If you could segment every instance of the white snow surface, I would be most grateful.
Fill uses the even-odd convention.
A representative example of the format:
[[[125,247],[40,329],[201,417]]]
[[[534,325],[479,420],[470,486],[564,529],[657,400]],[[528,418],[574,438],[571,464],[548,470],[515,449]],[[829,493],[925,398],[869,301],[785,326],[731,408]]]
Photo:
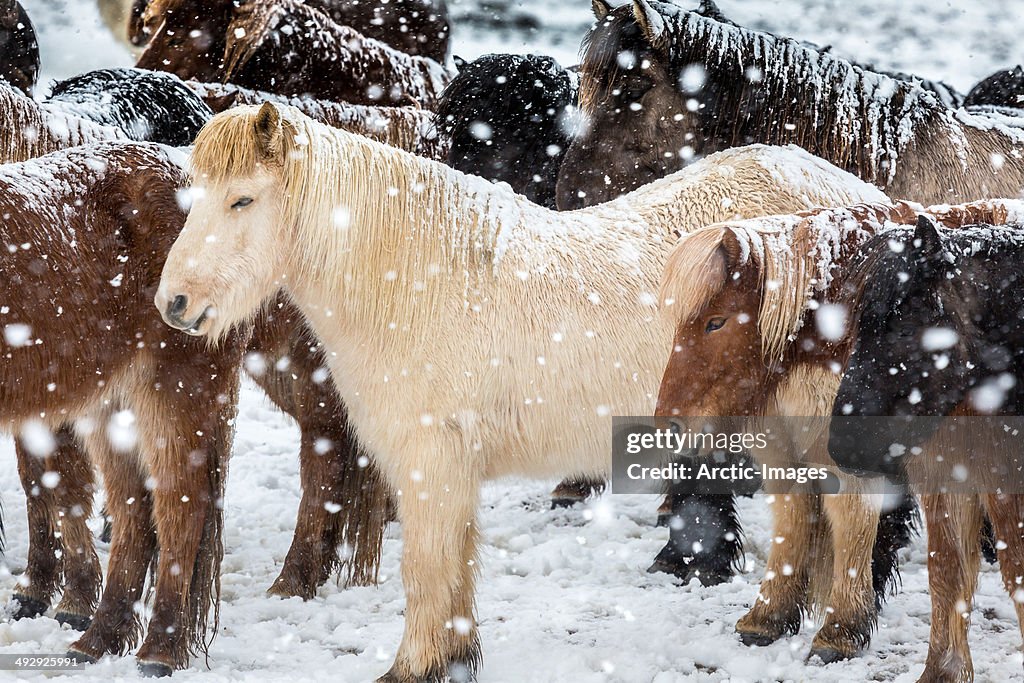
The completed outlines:
[[[678,585],[669,577],[644,571],[667,538],[667,530],[653,528],[656,498],[606,494],[590,504],[566,511],[548,511],[547,493],[554,482],[505,481],[485,487],[481,515],[483,534],[478,604],[484,659],[480,683],[552,681],[648,683],[744,681],[915,681],[927,651],[929,609],[924,537],[902,554],[903,588],[883,609],[870,649],[860,658],[826,667],[803,663],[816,625],[808,623],[801,634],[765,648],[745,648],[733,633],[734,624],[754,600],[769,544],[770,519],[764,497],[740,500],[748,567],[731,584],[712,588]],[[278,572],[290,542],[299,495],[297,426],[275,410],[253,384],[245,383],[226,499],[227,525],[220,632],[211,649],[208,667],[201,657],[173,677],[179,681],[369,681],[386,671],[401,636],[404,601],[399,573],[400,527],[393,525],[385,542],[380,586],[345,589],[329,581],[312,601],[274,599],[264,594]],[[1018,35],[1024,23],[1024,3],[995,0],[719,0],[723,12],[740,24],[832,46],[838,55],[949,82],[964,91],[996,69],[1024,61]],[[493,51],[548,53],[567,65],[575,63],[580,39],[590,22],[589,0],[449,0],[455,24],[454,53],[469,59]],[[130,53],[101,27],[95,5],[88,0],[23,0],[40,34],[44,78],[61,78],[94,68],[131,65]],[[983,566],[970,635],[977,681],[1024,680],[1017,620],[994,567]],[[0,444],[0,488],[9,547],[0,562],[0,603],[6,603],[24,566],[27,547],[25,499],[17,477],[13,445],[6,437]],[[46,617],[15,622],[0,618],[0,653],[61,653],[78,635]],[[0,672],[0,680],[103,682],[138,678],[133,658],[108,657],[86,670],[65,674]],[[101,559],[106,564],[108,548],[100,544]]]

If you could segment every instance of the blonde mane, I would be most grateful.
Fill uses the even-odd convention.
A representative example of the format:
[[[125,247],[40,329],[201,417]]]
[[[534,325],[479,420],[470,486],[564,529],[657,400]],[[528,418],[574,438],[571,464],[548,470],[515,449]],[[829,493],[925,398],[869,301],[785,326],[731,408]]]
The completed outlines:
[[[851,256],[855,248],[889,221],[902,224],[914,220],[920,207],[900,201],[895,206],[880,204],[864,204],[842,209],[821,209],[793,214],[725,223],[707,227],[682,237],[668,258],[662,278],[660,298],[667,313],[680,322],[691,322],[720,294],[730,280],[757,282],[761,298],[757,321],[765,362],[778,362],[803,324],[812,299],[831,290],[834,271],[840,261]],[[725,270],[713,267],[716,259],[724,259]]]

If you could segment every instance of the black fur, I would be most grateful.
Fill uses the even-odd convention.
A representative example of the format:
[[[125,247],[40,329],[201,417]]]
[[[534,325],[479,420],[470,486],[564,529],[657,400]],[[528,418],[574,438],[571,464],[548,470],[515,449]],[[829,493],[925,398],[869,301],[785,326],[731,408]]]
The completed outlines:
[[[15,0],[0,0],[0,80],[5,80],[26,94],[31,96],[37,82],[40,68],[40,58],[38,44],[34,27],[23,7]]]
[[[915,498],[907,492],[903,492],[898,505],[891,509],[884,511],[879,520],[875,545],[872,552],[872,582],[875,598],[875,606],[878,611],[889,595],[895,593],[901,582],[898,564],[898,551],[908,546],[918,532],[920,525],[919,509]]]
[[[103,124],[118,127],[134,140],[155,142],[175,146],[190,145],[204,124],[212,117],[213,113],[206,103],[173,74],[135,69],[118,68],[92,71],[55,84],[48,102],[59,103],[76,115]]]
[[[1024,69],[1019,65],[1012,68],[1000,70],[981,81],[971,89],[964,101],[964,106],[979,106],[983,105],[1016,108],[1024,108]]]
[[[507,182],[515,191],[540,204],[555,209],[555,184],[561,163],[570,141],[568,113],[577,103],[577,78],[549,57],[534,55],[513,55],[491,54],[466,64],[444,91],[435,116],[435,127],[453,141],[447,163],[460,171],[481,176],[495,182]]]

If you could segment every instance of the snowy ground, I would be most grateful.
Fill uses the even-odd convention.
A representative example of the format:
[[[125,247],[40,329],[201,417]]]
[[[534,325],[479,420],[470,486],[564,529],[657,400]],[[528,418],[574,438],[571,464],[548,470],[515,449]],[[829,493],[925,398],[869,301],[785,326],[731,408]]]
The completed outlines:
[[[825,667],[803,664],[814,629],[764,649],[745,648],[733,633],[733,625],[754,599],[768,544],[769,522],[763,498],[743,502],[742,514],[748,537],[748,571],[728,586],[707,589],[643,572],[668,533],[651,527],[656,501],[651,497],[607,495],[584,510],[549,512],[545,495],[552,482],[504,482],[486,487],[482,515],[484,538],[478,600],[485,660],[480,683],[511,682],[844,681],[914,681],[922,668],[927,645],[929,607],[923,538],[904,556],[904,589],[884,610],[869,653],[852,661]],[[231,681],[368,681],[386,670],[401,635],[403,601],[398,569],[400,529],[394,526],[385,545],[380,587],[343,590],[331,583],[309,603],[267,597],[264,592],[278,572],[290,540],[299,494],[296,427],[270,407],[257,388],[245,386],[227,498],[227,556],[224,563],[221,632],[211,651],[209,670],[201,660],[174,676],[178,680]],[[833,45],[839,54],[948,81],[964,90],[996,68],[1024,61],[1024,51],[1016,48],[1024,21],[1024,2],[969,0],[958,2],[863,0],[721,0],[722,9],[740,23]],[[589,0],[449,0],[456,20],[456,53],[466,58],[496,50],[546,52],[570,64],[589,19]],[[95,6],[85,0],[24,0],[41,34],[44,74],[57,78],[97,67],[130,64],[130,55],[100,27]],[[978,682],[1022,680],[1020,638],[1013,611],[993,567],[984,567],[971,633]],[[18,483],[12,444],[0,441],[0,484],[9,548],[0,565],[0,604],[6,602],[26,556],[25,500]],[[60,653],[78,636],[46,617],[23,622],[0,621],[0,653]],[[65,676],[0,672],[0,679],[103,681],[136,678],[133,659],[108,658],[90,669]]]

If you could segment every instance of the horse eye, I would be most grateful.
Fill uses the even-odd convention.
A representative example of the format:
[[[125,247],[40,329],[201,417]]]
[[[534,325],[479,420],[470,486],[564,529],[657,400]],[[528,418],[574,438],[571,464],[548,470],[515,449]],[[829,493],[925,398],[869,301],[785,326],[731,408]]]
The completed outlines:
[[[253,203],[254,200],[252,198],[244,197],[232,204],[231,208],[235,210],[239,210]]]
[[[705,332],[708,333],[721,329],[725,324],[728,318],[722,317],[716,317],[709,320],[706,326]]]

